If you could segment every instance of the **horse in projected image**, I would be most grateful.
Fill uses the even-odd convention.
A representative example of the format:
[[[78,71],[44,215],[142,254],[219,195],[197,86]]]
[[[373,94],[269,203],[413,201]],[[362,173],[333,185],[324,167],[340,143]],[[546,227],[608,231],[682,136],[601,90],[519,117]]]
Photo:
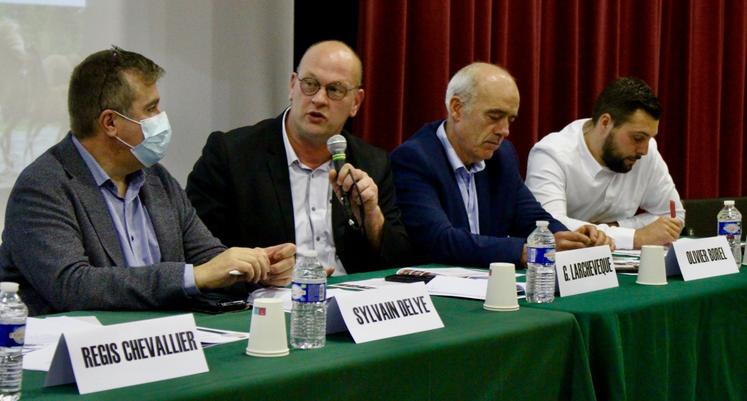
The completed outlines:
[[[52,55],[42,58],[35,49],[24,40],[17,22],[3,17],[0,21],[0,57],[3,61],[0,65],[0,187],[11,187],[18,172],[48,147],[60,140],[65,134],[67,125],[66,104],[67,81],[72,70],[71,56]]]

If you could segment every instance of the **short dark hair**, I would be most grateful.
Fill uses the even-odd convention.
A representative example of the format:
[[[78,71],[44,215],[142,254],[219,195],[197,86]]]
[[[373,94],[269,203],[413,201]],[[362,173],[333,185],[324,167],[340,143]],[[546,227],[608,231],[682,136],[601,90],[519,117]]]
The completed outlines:
[[[652,90],[643,80],[633,77],[623,77],[615,80],[606,87],[598,97],[594,105],[592,113],[592,121],[595,125],[601,115],[607,113],[611,116],[615,126],[625,123],[633,113],[640,109],[647,113],[656,120],[660,118],[662,111],[661,105],[658,99],[654,94]]]
[[[93,135],[95,121],[103,110],[110,109],[127,114],[134,100],[135,94],[123,72],[135,72],[146,84],[151,85],[165,74],[165,70],[146,57],[134,52],[127,51],[113,45],[111,49],[100,51],[92,54],[75,67],[71,76],[68,93],[68,108],[71,129],[75,136],[80,139]]]

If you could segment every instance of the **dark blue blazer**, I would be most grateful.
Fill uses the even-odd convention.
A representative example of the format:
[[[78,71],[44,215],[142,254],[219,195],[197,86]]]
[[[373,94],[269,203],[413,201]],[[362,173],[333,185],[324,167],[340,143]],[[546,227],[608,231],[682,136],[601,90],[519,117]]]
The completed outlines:
[[[536,220],[548,220],[552,232],[567,230],[564,226],[543,209],[523,182],[518,170],[518,159],[514,146],[505,139],[491,159],[486,160],[486,168],[475,175],[479,210],[480,236],[470,233],[467,214],[454,173],[436,133],[441,121],[436,121],[426,125],[392,152],[391,157],[398,204],[411,240],[427,261],[456,265],[486,266],[493,262],[511,262],[519,266],[523,245],[534,228]]]

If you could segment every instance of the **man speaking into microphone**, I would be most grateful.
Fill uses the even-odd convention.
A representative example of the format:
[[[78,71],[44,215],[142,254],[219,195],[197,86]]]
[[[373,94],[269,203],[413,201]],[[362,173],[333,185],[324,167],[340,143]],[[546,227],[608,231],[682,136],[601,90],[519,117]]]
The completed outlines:
[[[392,267],[407,264],[410,253],[409,241],[394,200],[394,187],[390,165],[385,152],[344,131],[343,127],[348,118],[355,116],[364,98],[364,91],[361,87],[362,65],[355,52],[342,42],[326,41],[311,46],[303,56],[296,70],[290,77],[289,93],[290,107],[277,117],[227,132],[213,132],[188,178],[187,193],[203,222],[226,245],[260,246],[293,241],[299,250],[316,250],[320,260],[330,273],[343,274]],[[328,140],[337,161],[333,162]]]

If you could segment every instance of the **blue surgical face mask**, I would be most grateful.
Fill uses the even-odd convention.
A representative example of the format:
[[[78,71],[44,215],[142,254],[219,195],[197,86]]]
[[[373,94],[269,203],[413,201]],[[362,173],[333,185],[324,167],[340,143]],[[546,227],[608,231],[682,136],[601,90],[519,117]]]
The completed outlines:
[[[115,111],[120,116],[130,121],[140,125],[144,138],[142,142],[134,147],[124,141],[120,137],[115,138],[128,147],[134,155],[146,168],[156,164],[164,157],[171,138],[171,129],[167,115],[163,111],[156,115],[140,121],[137,121]]]

